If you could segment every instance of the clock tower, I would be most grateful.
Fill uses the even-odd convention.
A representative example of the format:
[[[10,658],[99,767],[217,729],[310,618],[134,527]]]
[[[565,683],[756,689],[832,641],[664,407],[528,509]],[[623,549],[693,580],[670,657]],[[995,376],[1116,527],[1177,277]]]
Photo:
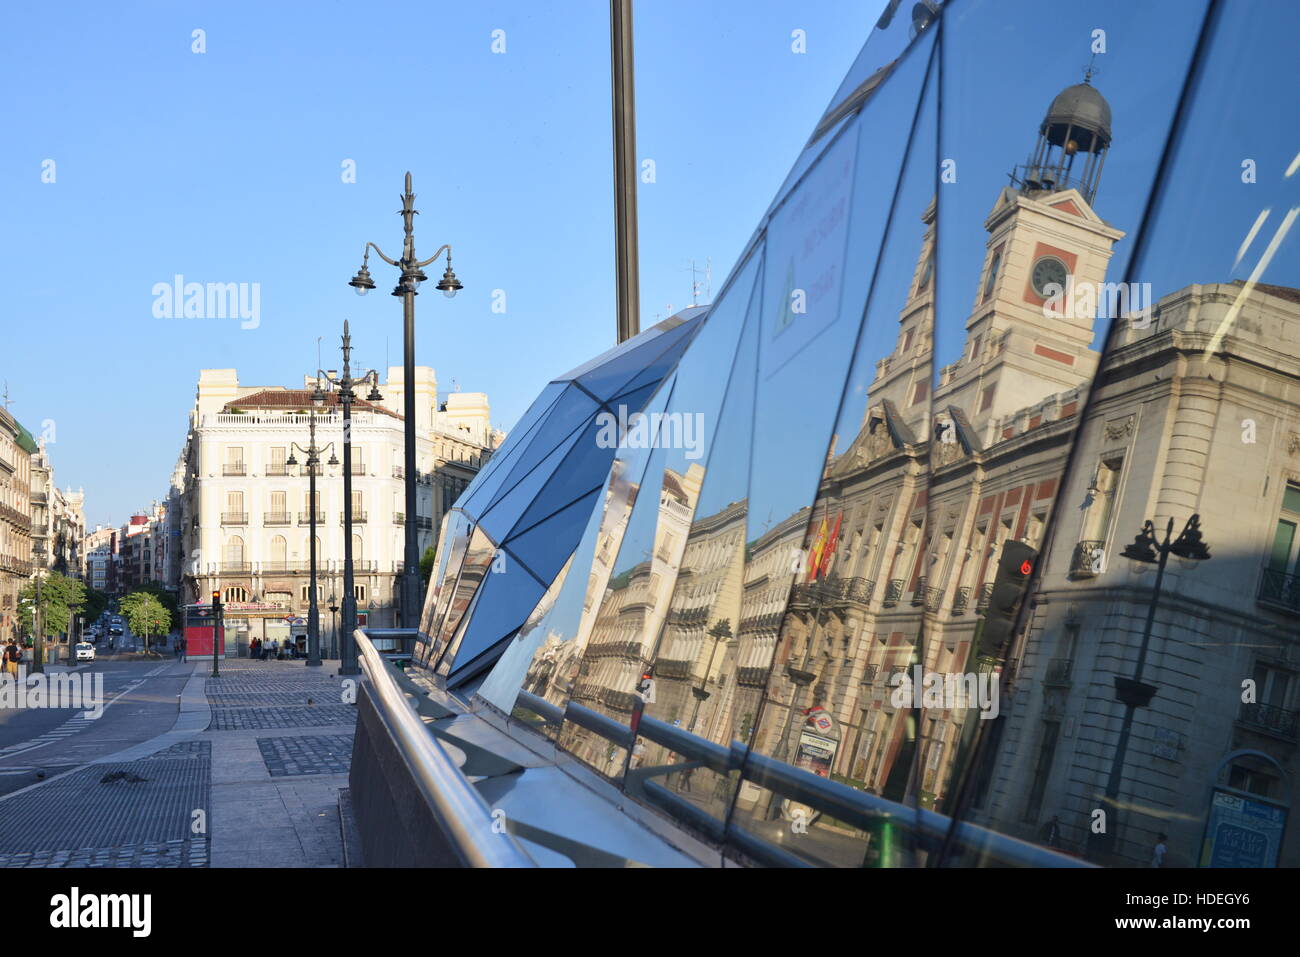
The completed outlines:
[[[988,433],[993,420],[1090,381],[1100,357],[1091,347],[1098,304],[1106,301],[1102,294],[1112,247],[1125,233],[1106,224],[1092,209],[1104,160],[1111,142],[1111,108],[1087,79],[1064,90],[1051,102],[1029,161],[1011,174],[1011,184],[1000,192],[986,221],[986,251],[972,311],[966,323],[967,337],[962,358],[945,368],[934,398],[935,412],[953,405],[964,410],[973,428],[988,443],[997,439]]]

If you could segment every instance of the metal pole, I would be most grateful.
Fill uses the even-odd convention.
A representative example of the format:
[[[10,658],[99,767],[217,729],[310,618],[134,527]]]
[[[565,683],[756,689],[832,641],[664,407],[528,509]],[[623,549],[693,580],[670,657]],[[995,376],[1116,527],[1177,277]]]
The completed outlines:
[[[414,290],[407,284],[403,297],[404,325],[404,407],[405,427],[404,434],[405,506],[406,510],[404,526],[405,535],[401,609],[403,627],[412,627],[418,621],[418,608],[415,602],[418,596],[418,569],[419,561],[418,542],[416,450],[416,400],[414,383],[415,371],[415,341]]]
[[[212,596],[213,622],[213,668],[211,677],[219,678],[219,662],[222,633],[222,606],[220,601],[219,592],[214,592]]]
[[[315,413],[314,406],[309,415],[309,425],[310,445],[308,456],[310,517],[309,522],[310,541],[309,546],[310,575],[308,621],[308,657],[306,663],[306,667],[319,667],[321,663],[319,648],[319,614],[317,596],[317,508],[316,469],[319,461],[315,430]]]
[[[340,396],[343,412],[343,454],[344,564],[344,593],[342,601],[342,621],[340,675],[359,675],[353,635],[356,627],[356,607],[352,545],[351,455],[351,404],[353,397],[350,370],[350,335],[346,319],[344,323],[343,348],[344,365]]]
[[[33,659],[31,673],[35,674],[44,672],[43,665],[44,648],[43,637],[43,622],[41,612],[43,599],[42,592],[42,576],[38,573],[36,577],[36,602],[34,614]]]
[[[623,342],[639,333],[639,292],[637,194],[637,169],[635,125],[632,0],[610,0],[614,175],[616,224],[617,309],[617,342]]]

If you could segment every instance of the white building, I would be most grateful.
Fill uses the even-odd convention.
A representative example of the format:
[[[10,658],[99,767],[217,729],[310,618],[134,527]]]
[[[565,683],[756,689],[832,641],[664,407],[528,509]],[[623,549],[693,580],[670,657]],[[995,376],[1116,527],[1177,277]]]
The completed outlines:
[[[307,614],[312,506],[306,465],[313,377],[305,377],[301,388],[241,385],[235,369],[201,370],[196,401],[170,501],[179,505],[178,545],[181,603],[207,601],[212,590],[220,590],[226,602],[261,602]],[[381,403],[365,402],[362,389],[352,407],[352,544],[356,595],[361,624],[396,626],[405,543],[404,436],[402,369],[390,368]],[[419,553],[436,543],[434,532],[444,514],[504,437],[490,427],[488,397],[480,393],[452,393],[439,402],[432,368],[416,368]],[[344,554],[342,417],[335,393],[316,417],[316,443],[322,449],[316,483],[318,593],[323,635],[332,631],[331,595],[341,604]]]

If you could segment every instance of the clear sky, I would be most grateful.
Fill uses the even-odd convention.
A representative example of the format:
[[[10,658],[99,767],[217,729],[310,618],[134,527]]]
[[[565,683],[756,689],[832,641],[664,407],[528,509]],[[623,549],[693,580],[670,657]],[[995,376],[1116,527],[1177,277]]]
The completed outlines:
[[[451,241],[464,291],[451,302],[431,290],[417,299],[417,362],[436,367],[441,388],[488,392],[495,422],[508,429],[547,380],[612,345],[615,329],[607,3],[603,0],[561,3],[132,2],[72,5],[52,29],[50,7],[8,7],[0,48],[7,149],[0,153],[0,249],[10,279],[0,319],[0,366],[13,414],[35,434],[47,433],[59,485],[86,488],[88,522],[120,522],[166,492],[202,367],[235,367],[243,383],[291,385],[315,369],[317,336],[324,336],[324,365],[336,368],[342,320],[351,319],[358,361],[375,368],[401,361],[401,311],[390,290],[396,271],[371,259],[378,290],[361,300],[346,286],[369,239],[393,256],[400,253],[399,195],[406,170],[415,176],[417,252],[425,256]],[[635,15],[639,157],[654,160],[655,181],[640,189],[642,326],[691,303],[690,260],[711,260],[716,292],[863,43],[883,5],[877,0],[750,0],[744,4],[642,0]],[[257,327],[232,318],[155,318],[153,288],[179,274],[188,282],[260,284]],[[795,29],[806,31],[806,53],[791,51]],[[505,291],[506,313],[492,312],[494,290]],[[355,161],[356,183],[342,182],[346,160]],[[493,53],[494,30],[504,30],[505,53]],[[192,51],[200,29],[206,52]]]

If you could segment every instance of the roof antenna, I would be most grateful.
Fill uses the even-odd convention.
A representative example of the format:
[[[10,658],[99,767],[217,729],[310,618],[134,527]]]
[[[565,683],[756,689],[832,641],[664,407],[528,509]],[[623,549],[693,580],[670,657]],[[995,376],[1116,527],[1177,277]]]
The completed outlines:
[[[1095,67],[1095,63],[1097,54],[1093,52],[1090,62],[1084,70],[1084,83],[1090,85],[1091,78],[1096,75],[1099,75],[1101,71]]]

